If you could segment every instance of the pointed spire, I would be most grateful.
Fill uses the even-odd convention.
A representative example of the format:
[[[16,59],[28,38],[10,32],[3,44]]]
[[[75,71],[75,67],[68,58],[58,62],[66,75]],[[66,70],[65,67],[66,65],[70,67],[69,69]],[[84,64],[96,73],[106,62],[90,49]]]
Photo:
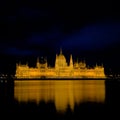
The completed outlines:
[[[44,58],[45,62],[47,62],[47,57]]]
[[[56,61],[58,59],[58,55],[56,53]]]
[[[74,68],[73,67],[73,64],[72,53],[70,56],[70,67]]]
[[[37,63],[39,63],[39,57],[37,57]]]
[[[46,63],[47,61],[47,56],[45,59]]]
[[[72,53],[70,56],[70,62],[73,63],[72,57]]]
[[[98,67],[97,63],[96,62],[96,67]]]
[[[102,68],[103,66],[103,62],[101,66]]]
[[[60,54],[62,54],[62,48],[60,48]]]
[[[40,67],[39,58],[40,57],[37,57],[37,61],[36,66],[38,69]]]
[[[19,61],[19,65],[21,65],[21,61]]]
[[[77,59],[77,64],[78,62],[78,57]]]
[[[20,66],[18,65],[20,64],[16,63],[16,67]]]
[[[26,66],[28,66],[28,62],[26,62]]]

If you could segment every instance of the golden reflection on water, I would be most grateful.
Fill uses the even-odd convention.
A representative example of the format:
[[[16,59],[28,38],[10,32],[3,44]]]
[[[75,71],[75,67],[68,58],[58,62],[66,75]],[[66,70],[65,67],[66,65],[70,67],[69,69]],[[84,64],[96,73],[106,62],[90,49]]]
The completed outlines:
[[[40,101],[44,101],[46,102],[50,101],[54,101],[56,108],[59,111],[65,111],[68,105],[69,105],[72,110],[74,109],[74,105],[77,104],[79,104],[85,102],[104,102],[105,98],[105,81],[103,80],[29,80],[21,80],[19,81],[15,80],[14,91],[14,98],[18,100],[20,102],[36,101],[36,102],[38,105]]]

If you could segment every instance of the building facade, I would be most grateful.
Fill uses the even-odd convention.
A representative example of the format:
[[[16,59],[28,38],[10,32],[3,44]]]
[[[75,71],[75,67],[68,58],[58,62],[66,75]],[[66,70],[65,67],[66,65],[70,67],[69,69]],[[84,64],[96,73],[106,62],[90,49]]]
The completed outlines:
[[[94,68],[90,68],[86,67],[86,63],[84,62],[77,62],[73,63],[72,55],[70,55],[69,66],[68,63],[67,64],[66,59],[62,52],[62,50],[60,50],[60,54],[58,56],[56,53],[55,66],[56,67],[48,67],[47,62],[41,64],[39,61],[39,57],[37,60],[36,66],[35,68],[31,67],[30,68],[27,64],[25,65],[17,64],[16,67],[16,72],[15,77],[18,78],[44,78],[42,77],[47,78],[105,78],[104,68],[105,67],[101,66],[96,65]]]

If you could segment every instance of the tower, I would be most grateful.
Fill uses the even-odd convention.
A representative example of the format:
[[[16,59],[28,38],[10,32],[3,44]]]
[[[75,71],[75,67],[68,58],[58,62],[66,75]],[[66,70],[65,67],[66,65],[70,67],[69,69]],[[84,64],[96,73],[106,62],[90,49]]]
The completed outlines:
[[[58,55],[56,54],[55,66],[56,70],[58,67]]]
[[[73,68],[73,64],[72,53],[70,56],[70,66],[69,64],[70,68]]]
[[[45,67],[47,70],[48,63],[47,62],[47,58],[43,59],[45,60]]]
[[[40,68],[39,57],[37,59],[36,67],[39,68]]]
[[[62,55],[62,49],[60,47],[60,55]]]

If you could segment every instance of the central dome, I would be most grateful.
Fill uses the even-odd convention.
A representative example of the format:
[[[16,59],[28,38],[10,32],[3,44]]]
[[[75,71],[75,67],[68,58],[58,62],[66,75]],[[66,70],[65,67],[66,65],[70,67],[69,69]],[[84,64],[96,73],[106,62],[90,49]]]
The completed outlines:
[[[64,62],[66,62],[66,58],[65,57],[62,53],[62,49],[60,49],[60,53],[58,57],[58,59]]]
[[[62,50],[60,50],[60,54],[57,56],[56,57],[56,65],[60,67],[66,67],[67,65],[66,59],[64,55],[62,54]]]
[[[62,54],[61,53],[58,57],[59,60],[66,61],[66,59],[64,55]]]

